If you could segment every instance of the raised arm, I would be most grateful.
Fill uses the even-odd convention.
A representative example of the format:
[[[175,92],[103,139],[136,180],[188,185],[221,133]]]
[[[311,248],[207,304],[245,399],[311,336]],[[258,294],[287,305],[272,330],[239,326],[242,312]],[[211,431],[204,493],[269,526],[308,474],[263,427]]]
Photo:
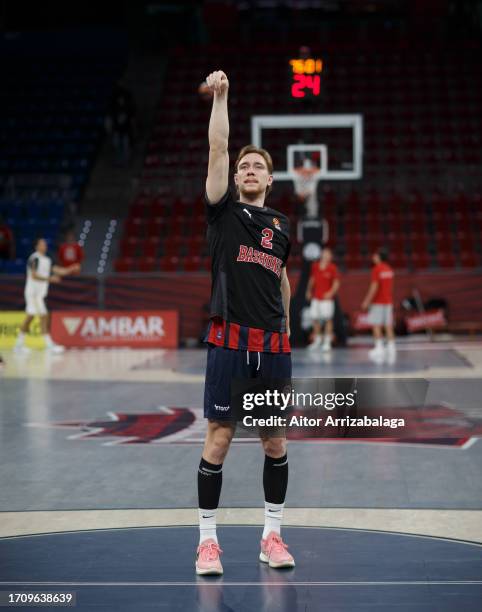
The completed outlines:
[[[228,152],[229,124],[227,103],[229,84],[227,77],[223,71],[217,71],[210,74],[206,79],[206,83],[214,91],[212,110],[209,125],[209,154],[208,173],[206,181],[206,195],[212,205],[218,203],[227,191],[229,178],[229,157]]]
[[[53,273],[56,275],[61,277],[69,275],[75,272],[79,272],[81,268],[80,264],[76,263],[75,263],[68,266],[66,267],[55,265],[52,268]]]

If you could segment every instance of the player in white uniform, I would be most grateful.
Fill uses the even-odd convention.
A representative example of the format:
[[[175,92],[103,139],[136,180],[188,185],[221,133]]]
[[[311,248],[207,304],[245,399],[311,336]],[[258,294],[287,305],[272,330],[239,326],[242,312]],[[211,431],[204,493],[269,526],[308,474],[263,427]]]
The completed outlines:
[[[27,276],[25,288],[26,317],[20,329],[14,349],[18,351],[28,351],[24,344],[25,340],[25,335],[28,331],[32,320],[36,316],[40,316],[41,329],[45,342],[46,349],[55,353],[61,353],[65,348],[54,343],[49,333],[49,320],[45,300],[50,282],[59,283],[62,277],[80,270],[79,263],[68,267],[52,265],[52,260],[46,255],[48,247],[46,239],[40,238],[35,241],[35,252],[30,255],[27,262]]]

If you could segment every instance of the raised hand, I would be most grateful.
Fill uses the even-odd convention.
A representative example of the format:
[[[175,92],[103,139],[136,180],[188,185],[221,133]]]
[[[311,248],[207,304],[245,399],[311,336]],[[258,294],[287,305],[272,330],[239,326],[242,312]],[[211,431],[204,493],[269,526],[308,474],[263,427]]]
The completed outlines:
[[[225,95],[229,88],[229,83],[228,79],[226,75],[223,71],[215,71],[210,73],[206,79],[206,83],[209,88],[217,95]]]

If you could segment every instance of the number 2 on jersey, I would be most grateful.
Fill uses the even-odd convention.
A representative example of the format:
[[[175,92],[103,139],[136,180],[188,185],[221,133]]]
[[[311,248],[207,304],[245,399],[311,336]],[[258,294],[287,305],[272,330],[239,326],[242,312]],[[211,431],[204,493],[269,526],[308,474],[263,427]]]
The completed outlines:
[[[261,240],[261,246],[264,248],[268,249],[272,249],[273,247],[272,243],[273,233],[274,233],[272,229],[268,228],[264,228],[261,233],[263,237]]]

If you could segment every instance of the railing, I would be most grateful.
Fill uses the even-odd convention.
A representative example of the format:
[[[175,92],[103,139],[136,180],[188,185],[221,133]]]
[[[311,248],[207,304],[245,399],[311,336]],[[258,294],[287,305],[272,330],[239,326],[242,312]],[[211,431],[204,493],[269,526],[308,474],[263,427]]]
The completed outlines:
[[[66,278],[58,285],[51,284],[48,299],[49,308],[53,310],[87,310],[91,309],[122,310],[177,309],[179,313],[181,338],[199,336],[208,317],[208,308],[211,286],[211,276],[206,273],[173,273],[153,274],[121,274],[104,277],[88,276],[74,276]],[[444,297],[449,305],[449,325],[469,321],[482,323],[482,286],[480,270],[448,270],[426,271],[415,272],[395,272],[395,303],[399,304],[407,295],[411,295],[414,288],[418,288],[424,301],[433,297]],[[369,282],[369,271],[347,272],[341,276],[340,300],[342,309],[349,314],[358,309]],[[0,310],[23,310],[25,305],[23,296],[25,276],[0,275]],[[289,273],[293,296],[296,291],[299,274]]]

